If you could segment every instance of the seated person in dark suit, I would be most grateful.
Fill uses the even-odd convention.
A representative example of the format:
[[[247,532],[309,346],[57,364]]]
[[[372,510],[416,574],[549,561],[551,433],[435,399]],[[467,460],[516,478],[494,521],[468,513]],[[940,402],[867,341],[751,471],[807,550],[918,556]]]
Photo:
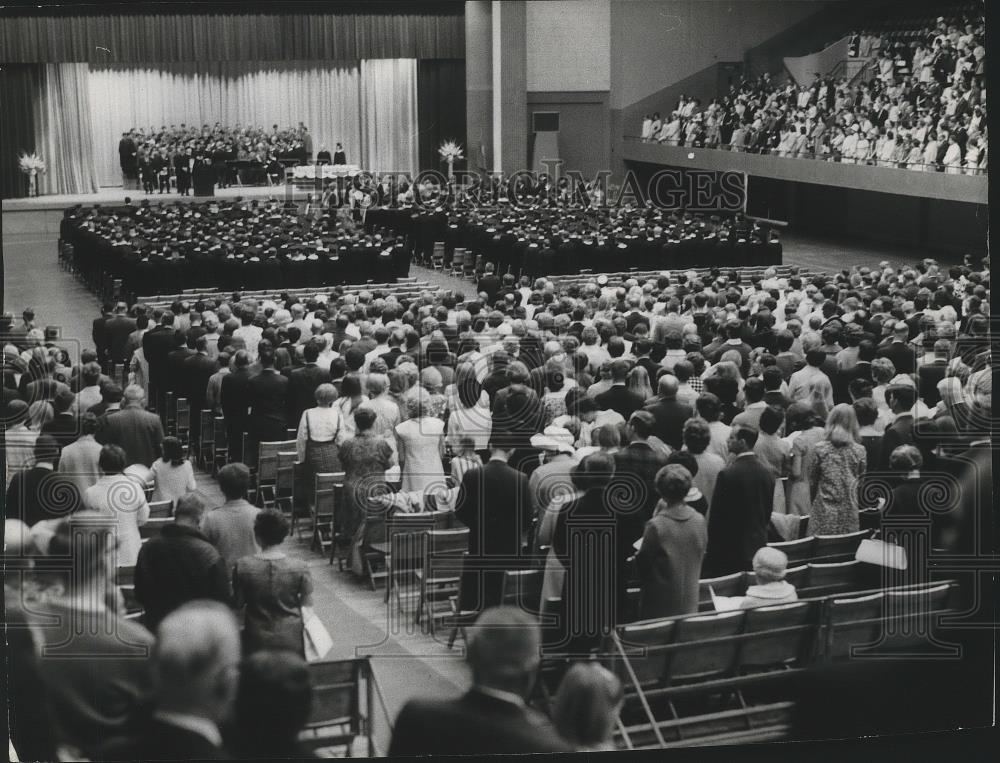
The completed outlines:
[[[240,638],[237,623],[228,608],[221,603],[199,601],[186,604],[166,617],[160,625],[152,665],[157,690],[153,712],[136,724],[126,736],[111,741],[100,751],[99,760],[155,760],[224,759],[228,756],[223,748],[219,725],[229,717],[236,693],[240,655]]]
[[[450,699],[414,699],[407,702],[396,719],[389,755],[483,755],[570,751],[569,747],[557,734],[544,717],[527,707],[525,700],[534,685],[539,661],[540,635],[537,621],[526,613],[512,607],[497,607],[485,611],[470,630],[467,657],[472,673],[473,687],[462,696]]]

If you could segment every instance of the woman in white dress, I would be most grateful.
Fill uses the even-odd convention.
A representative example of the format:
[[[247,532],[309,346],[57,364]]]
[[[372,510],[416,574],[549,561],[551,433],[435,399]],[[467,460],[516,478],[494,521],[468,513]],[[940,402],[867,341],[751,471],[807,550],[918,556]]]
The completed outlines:
[[[147,522],[149,517],[149,507],[145,497],[144,486],[139,480],[123,473],[126,466],[127,457],[124,450],[116,445],[105,445],[101,451],[98,463],[102,475],[98,482],[84,492],[83,501],[85,508],[113,517],[117,524],[117,537],[118,545],[117,566],[135,566],[141,544],[139,527]]]
[[[442,459],[444,444],[444,422],[425,409],[425,398],[418,397],[408,400],[410,417],[395,428],[399,444],[399,457],[401,464],[401,492],[425,492],[430,488],[446,488]]]

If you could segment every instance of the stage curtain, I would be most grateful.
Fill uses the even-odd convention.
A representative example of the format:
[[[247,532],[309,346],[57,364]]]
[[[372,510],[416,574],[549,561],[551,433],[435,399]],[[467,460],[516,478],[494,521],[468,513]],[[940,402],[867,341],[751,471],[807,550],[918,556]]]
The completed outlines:
[[[467,158],[469,149],[466,134],[466,88],[464,59],[418,60],[417,67],[418,120],[420,130],[418,146],[419,165],[421,169],[437,169],[446,173],[446,165],[438,155],[438,147],[446,140],[455,140],[463,146]],[[455,164],[455,170],[468,166],[464,160]]]
[[[41,194],[79,194],[96,192],[99,188],[94,153],[94,137],[92,127],[88,81],[89,73],[87,64],[48,64],[45,68],[34,105],[36,150],[47,165],[47,172],[40,176],[39,189]]]
[[[159,130],[160,126],[222,123],[226,125],[246,124],[287,127],[303,122],[312,134],[314,153],[325,145],[332,151],[336,142],[343,143],[349,162],[362,164],[360,72],[357,64],[340,65],[311,62],[210,62],[136,68],[115,66],[91,67],[89,89],[96,140],[95,147],[101,185],[121,185],[117,148],[121,133],[134,127]]]
[[[24,65],[4,65],[0,71],[0,165],[0,198],[15,198],[28,196],[28,177],[20,171],[18,160],[21,152],[30,153],[35,152],[35,138],[33,101],[41,75],[41,65],[28,64]]]
[[[464,6],[460,3],[431,4],[415,12],[410,4],[354,4],[330,4],[328,13],[242,14],[225,13],[183,14],[154,14],[131,11],[124,5],[115,15],[84,15],[57,17],[11,8],[11,12],[21,14],[0,19],[0,48],[5,62],[28,63],[82,62],[99,63],[320,60],[325,61],[353,61],[369,58],[457,58],[465,56],[464,27]]]
[[[380,59],[361,61],[362,148],[360,165],[366,169],[378,172],[402,172],[414,174],[417,170],[417,141],[418,133],[416,61],[412,59]]]

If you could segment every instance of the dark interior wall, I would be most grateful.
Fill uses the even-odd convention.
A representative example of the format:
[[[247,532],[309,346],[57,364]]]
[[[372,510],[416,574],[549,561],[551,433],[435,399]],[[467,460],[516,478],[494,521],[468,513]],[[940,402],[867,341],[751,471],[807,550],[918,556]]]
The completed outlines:
[[[15,198],[27,196],[29,188],[29,177],[20,171],[19,157],[22,152],[31,154],[35,151],[35,131],[33,102],[43,71],[43,66],[34,64],[5,64],[0,71],[0,120],[0,198]]]
[[[464,59],[433,59],[418,61],[418,123],[420,131],[418,142],[419,169],[439,169],[443,171],[445,167],[438,153],[438,148],[445,140],[454,140],[464,147],[468,158],[468,142],[466,136],[466,76]],[[455,169],[464,169],[467,163],[463,160],[455,164]]]
[[[820,236],[852,236],[880,242],[908,246],[924,251],[965,251],[982,252],[986,250],[987,210],[986,205],[847,189],[837,187],[754,178],[750,180],[749,213],[785,220],[797,231]]]
[[[562,161],[562,170],[579,170],[588,180],[600,171],[608,169],[610,136],[610,127],[607,92],[581,92],[531,92],[527,93],[528,111],[529,164],[534,164],[536,158],[529,153],[532,140],[532,116],[535,111],[558,112],[560,129],[558,135],[559,157]]]

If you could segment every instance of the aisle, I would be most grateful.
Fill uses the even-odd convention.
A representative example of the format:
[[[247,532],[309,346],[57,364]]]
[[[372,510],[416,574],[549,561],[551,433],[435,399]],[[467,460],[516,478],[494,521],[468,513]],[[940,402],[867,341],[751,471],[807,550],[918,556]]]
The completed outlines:
[[[309,567],[314,588],[314,606],[318,616],[330,632],[335,643],[327,659],[344,659],[371,654],[374,674],[385,701],[388,718],[393,721],[404,703],[412,697],[448,697],[464,692],[470,683],[460,643],[451,651],[418,629],[406,628],[390,635],[388,625],[388,612],[383,590],[371,591],[366,584],[358,583],[350,572],[341,572],[324,557],[309,549],[307,540],[291,538],[285,544],[289,556],[305,561]],[[376,748],[385,755],[391,738],[385,714],[376,698],[374,716]],[[208,506],[217,506],[224,500],[215,480],[200,470],[197,474],[198,491],[204,494]]]

